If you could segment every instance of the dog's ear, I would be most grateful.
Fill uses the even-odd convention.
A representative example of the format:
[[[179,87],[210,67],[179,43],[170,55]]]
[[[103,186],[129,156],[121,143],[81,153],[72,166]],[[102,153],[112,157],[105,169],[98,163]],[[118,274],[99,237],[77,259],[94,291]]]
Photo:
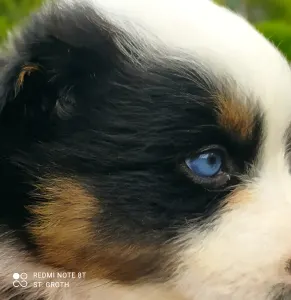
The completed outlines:
[[[73,112],[75,104],[75,94],[79,91],[81,86],[85,90],[89,83],[102,86],[106,77],[114,66],[117,55],[117,48],[114,42],[114,34],[118,34],[93,10],[82,6],[66,7],[59,7],[54,4],[30,16],[28,23],[9,44],[8,51],[0,56],[0,124],[6,123],[24,125],[24,123],[32,125],[44,123],[53,117],[66,118]]]

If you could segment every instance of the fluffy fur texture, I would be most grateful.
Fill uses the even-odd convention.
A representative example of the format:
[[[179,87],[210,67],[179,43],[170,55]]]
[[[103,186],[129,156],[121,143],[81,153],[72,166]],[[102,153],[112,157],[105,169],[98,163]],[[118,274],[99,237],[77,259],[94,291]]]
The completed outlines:
[[[288,63],[280,53],[242,18],[206,0],[106,0],[62,1],[47,3],[12,34],[0,58],[0,130],[1,138],[0,161],[1,195],[0,299],[48,300],[115,299],[129,300],[146,299],[151,300],[290,299],[291,287],[290,263],[291,247],[289,236],[291,229],[290,125],[291,121],[291,73]],[[225,171],[215,180],[200,179],[186,166],[185,160],[214,145],[223,149]],[[34,278],[34,272],[86,272],[85,280],[70,280],[70,287],[46,287],[47,278]],[[11,275],[16,272],[29,274],[27,288],[13,288]]]

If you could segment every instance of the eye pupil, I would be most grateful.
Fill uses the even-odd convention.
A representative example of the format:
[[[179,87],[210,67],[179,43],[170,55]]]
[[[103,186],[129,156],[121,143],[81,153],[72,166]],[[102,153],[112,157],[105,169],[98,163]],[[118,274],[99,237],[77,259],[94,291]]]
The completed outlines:
[[[215,155],[212,153],[208,156],[207,161],[208,163],[213,166],[217,163],[217,159]]]

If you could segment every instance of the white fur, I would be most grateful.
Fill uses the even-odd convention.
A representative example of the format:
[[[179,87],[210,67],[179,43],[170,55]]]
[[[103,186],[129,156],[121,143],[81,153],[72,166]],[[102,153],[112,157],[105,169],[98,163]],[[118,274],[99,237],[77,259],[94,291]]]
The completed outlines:
[[[176,286],[177,296],[167,287],[143,287],[138,290],[131,288],[119,288],[106,285],[92,287],[91,299],[111,299],[136,300],[144,298],[148,300],[169,299],[210,300],[247,299],[266,300],[272,286],[282,282],[291,283],[291,277],[284,270],[284,264],[291,256],[291,178],[285,154],[284,134],[291,120],[291,74],[288,63],[280,53],[242,18],[206,0],[85,0],[103,13],[107,18],[133,35],[139,34],[143,43],[159,47],[163,44],[168,53],[178,50],[205,64],[218,75],[230,74],[247,95],[252,95],[253,101],[258,101],[261,110],[265,115],[264,132],[266,136],[262,149],[260,162],[262,167],[259,171],[257,179],[245,184],[250,194],[249,199],[244,199],[222,213],[222,217],[217,223],[215,229],[200,230],[192,228],[182,238],[189,247],[180,255],[182,263],[175,280],[170,284]],[[66,296],[62,290],[61,299],[77,299],[75,290]],[[13,269],[6,268],[5,274],[16,271],[12,260]],[[6,260],[0,258],[0,269]],[[83,296],[79,296],[78,300],[87,298],[86,292]],[[72,5],[78,0],[66,0]],[[115,294],[120,292],[123,296]],[[157,290],[157,295],[152,294]]]

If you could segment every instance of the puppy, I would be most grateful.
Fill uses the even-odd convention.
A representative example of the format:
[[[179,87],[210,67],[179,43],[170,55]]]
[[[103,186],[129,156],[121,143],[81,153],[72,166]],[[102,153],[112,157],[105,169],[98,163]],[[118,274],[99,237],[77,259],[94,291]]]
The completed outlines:
[[[0,133],[1,138],[0,161],[1,171],[0,299],[49,300],[140,300],[244,300],[291,299],[291,178],[290,174],[291,110],[291,72],[287,61],[272,45],[241,17],[207,0],[62,0],[56,3],[46,3],[11,34],[1,53],[0,64]]]

